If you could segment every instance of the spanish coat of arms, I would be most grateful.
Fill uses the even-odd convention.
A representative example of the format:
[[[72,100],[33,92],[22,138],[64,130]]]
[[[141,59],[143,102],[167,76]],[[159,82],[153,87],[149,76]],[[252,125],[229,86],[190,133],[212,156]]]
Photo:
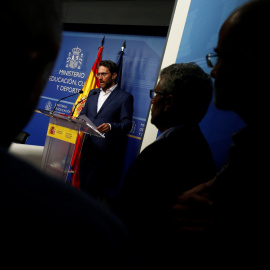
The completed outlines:
[[[74,69],[80,69],[82,64],[83,57],[83,53],[80,52],[82,51],[77,45],[77,47],[72,49],[72,52],[69,52],[66,63],[66,67],[69,68],[67,67]]]

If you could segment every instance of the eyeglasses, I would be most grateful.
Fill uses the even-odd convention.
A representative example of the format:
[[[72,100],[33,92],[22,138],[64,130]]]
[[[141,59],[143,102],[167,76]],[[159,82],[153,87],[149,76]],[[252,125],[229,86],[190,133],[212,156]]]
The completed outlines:
[[[102,78],[106,77],[109,73],[98,73],[97,72],[96,77],[102,77]]]
[[[150,97],[152,100],[155,96],[155,94],[163,95],[164,97],[165,94],[161,92],[154,90],[156,89],[151,89],[150,92]]]
[[[206,57],[207,66],[211,68],[212,68],[216,65],[218,58],[219,55],[218,54],[210,53],[211,54],[207,54]]]

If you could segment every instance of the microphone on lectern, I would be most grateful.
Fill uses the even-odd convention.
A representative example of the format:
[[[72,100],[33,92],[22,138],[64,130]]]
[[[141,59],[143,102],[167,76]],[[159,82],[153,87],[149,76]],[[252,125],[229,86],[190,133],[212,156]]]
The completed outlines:
[[[70,115],[70,117],[72,117],[76,109],[79,104],[87,99],[88,98],[83,98],[85,99],[80,100],[75,106],[73,110]]]
[[[81,89],[79,92],[68,96],[62,98],[57,101],[53,109],[50,113],[52,115],[54,112],[56,108],[58,103],[62,100],[75,95],[82,94],[83,92]]]
[[[78,102],[75,106],[73,110],[70,115],[70,117],[72,117],[75,111],[77,106],[82,102],[88,99],[87,98],[87,97],[83,99]],[[93,94],[92,94],[88,96],[95,95],[97,94],[97,91],[94,91]]]
[[[97,93],[97,91],[94,91],[92,95],[96,95]]]

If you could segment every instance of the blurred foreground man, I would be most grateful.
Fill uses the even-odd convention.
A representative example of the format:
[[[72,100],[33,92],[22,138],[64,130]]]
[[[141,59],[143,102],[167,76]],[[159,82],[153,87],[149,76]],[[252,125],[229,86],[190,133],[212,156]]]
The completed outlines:
[[[55,0],[46,0],[42,1],[32,0],[6,2],[1,14],[2,36],[6,48],[10,53],[2,53],[2,60],[5,65],[2,74],[2,81],[1,104],[2,109],[0,141],[1,179],[0,197],[1,207],[1,227],[4,234],[0,237],[4,248],[3,254],[6,260],[11,255],[10,265],[18,260],[22,266],[21,259],[26,260],[28,268],[39,259],[42,264],[49,262],[53,255],[57,254],[53,263],[58,263],[60,258],[62,267],[67,261],[59,254],[72,252],[73,258],[77,258],[73,250],[82,244],[82,238],[78,235],[75,243],[71,233],[77,229],[92,240],[86,245],[82,245],[87,253],[87,261],[91,269],[132,269],[136,268],[133,251],[128,235],[122,223],[109,212],[101,207],[90,197],[55,179],[50,178],[26,163],[8,154],[7,149],[15,137],[29,121],[35,108],[55,62],[61,42],[62,29],[61,10],[61,1]],[[85,259],[81,258],[78,264]],[[68,262],[73,259],[69,257]]]
[[[223,24],[219,33],[218,43],[215,52],[207,55],[207,63],[212,68],[211,75],[214,79],[215,90],[214,103],[217,108],[235,112],[244,120],[246,126],[233,135],[233,143],[230,150],[227,162],[214,180],[191,190],[178,197],[178,202],[174,207],[176,224],[181,232],[179,240],[183,250],[182,254],[187,260],[188,267],[202,266],[202,261],[207,269],[229,269],[233,267],[241,269],[248,268],[263,269],[268,263],[268,251],[265,247],[269,238],[269,224],[268,220],[269,204],[269,192],[267,187],[269,179],[269,155],[270,149],[268,124],[269,120],[268,82],[269,74],[269,55],[270,41],[268,36],[270,25],[269,15],[270,1],[266,0],[249,1],[233,11]]]

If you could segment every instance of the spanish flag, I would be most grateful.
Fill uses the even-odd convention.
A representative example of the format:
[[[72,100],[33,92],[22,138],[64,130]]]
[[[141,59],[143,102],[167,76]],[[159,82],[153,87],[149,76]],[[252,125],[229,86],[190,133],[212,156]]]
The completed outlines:
[[[96,76],[96,74],[98,70],[98,65],[102,59],[102,55],[104,42],[105,37],[104,37],[101,45],[98,49],[98,54],[87,79],[82,89],[83,93],[79,95],[71,111],[73,112],[72,116],[74,117],[78,117],[81,111],[84,106],[89,93],[92,89],[98,88],[100,87],[99,82],[99,81]],[[71,180],[72,186],[78,189],[80,188],[80,163],[81,149],[83,141],[83,136],[84,136],[83,132],[79,132],[73,156],[71,162],[71,169],[73,172],[71,175]]]
[[[72,110],[73,114],[73,117],[78,117],[81,111],[84,106],[89,93],[92,89],[98,88],[100,87],[99,82],[99,81],[96,76],[98,64],[102,60],[102,56],[104,40],[105,36],[102,41],[102,45],[98,48],[98,54],[94,64],[84,85],[82,89],[83,93],[80,94],[77,99],[73,106]],[[79,105],[76,104],[80,103],[79,104]]]

